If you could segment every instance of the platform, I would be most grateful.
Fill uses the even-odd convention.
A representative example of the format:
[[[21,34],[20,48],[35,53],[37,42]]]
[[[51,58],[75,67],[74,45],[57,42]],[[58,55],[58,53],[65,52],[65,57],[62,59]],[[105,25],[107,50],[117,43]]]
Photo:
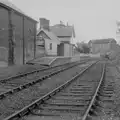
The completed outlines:
[[[26,63],[29,64],[38,64],[47,66],[51,66],[63,64],[67,62],[70,62],[71,57],[65,57],[61,56],[63,57],[57,56],[53,57],[47,57],[37,58]]]
[[[38,58],[30,61],[30,63],[34,64],[33,65],[29,64],[22,65],[18,65],[10,66],[8,67],[5,63],[1,62],[0,71],[0,79],[2,79],[17,75],[24,73],[25,73],[35,70],[45,68],[51,65],[52,66],[63,64],[66,62],[67,62],[71,61],[67,59],[69,58],[59,57],[45,57],[41,58]]]

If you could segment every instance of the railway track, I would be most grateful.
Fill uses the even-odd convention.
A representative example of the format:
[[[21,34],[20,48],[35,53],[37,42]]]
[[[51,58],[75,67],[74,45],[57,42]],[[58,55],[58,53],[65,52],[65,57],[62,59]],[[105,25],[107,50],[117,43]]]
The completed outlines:
[[[62,71],[56,71],[54,72],[58,72],[56,73],[52,73],[46,77],[41,80],[38,80],[36,83],[36,80],[32,81],[32,83],[29,82],[29,84],[25,84],[26,86],[25,87],[23,86],[21,87],[20,85],[17,89],[15,88],[16,89],[11,89],[11,90],[4,93],[2,94],[4,94],[1,98],[0,100],[0,116],[3,115],[1,113],[3,113],[4,110],[5,112],[5,116],[9,116],[7,115],[8,113],[2,108],[1,108],[4,103],[6,104],[8,100],[8,104],[11,99],[16,99],[17,98],[17,94],[19,94],[19,92],[24,99],[24,95],[20,93],[22,92],[20,91],[27,91],[29,87],[30,90],[31,88],[31,92],[33,88],[40,87],[42,86],[38,83],[41,83],[39,82],[53,76],[57,74],[58,73],[60,73],[66,69],[67,71],[67,68],[64,68]],[[72,64],[69,66],[68,72],[71,66],[71,71],[76,65],[76,68],[79,64],[81,67],[81,62],[79,63],[80,62]],[[15,107],[13,102],[12,104],[11,102],[11,105],[8,105],[10,109],[14,109],[13,106]],[[48,79],[47,81],[48,81],[52,81]],[[47,82],[45,83],[44,84],[46,84],[47,83],[48,84]],[[43,90],[41,88],[39,89]],[[1,120],[2,118],[1,117],[0,118]],[[19,100],[18,98],[17,100]],[[36,85],[37,83],[37,86]]]
[[[23,74],[11,77],[11,78],[1,80],[0,83],[0,99],[2,99],[7,96],[7,95],[12,94],[15,92],[17,92],[21,90],[22,89],[24,89],[35,84],[48,78],[54,75],[69,69],[73,67],[79,65],[77,64],[82,64],[86,62],[78,62],[76,63],[71,63],[71,64],[69,63],[62,65],[57,66],[43,69],[37,70]]]
[[[9,81],[20,78],[25,77],[31,75],[33,75],[42,71],[52,70],[53,69],[63,67],[65,64],[65,66],[71,63],[67,63],[60,65],[52,66],[45,68],[44,68],[40,69],[42,68],[28,72],[24,73],[21,73],[17,75],[12,76],[2,79],[0,79],[1,84],[2,83],[6,83],[5,82]],[[83,61],[82,60],[82,62],[83,62]]]
[[[19,111],[18,111],[11,115],[7,118],[4,120],[30,120],[30,118],[34,117],[38,117],[39,120],[41,116],[47,117],[45,116],[52,116],[52,119],[57,116],[62,117],[66,117],[66,119],[73,119],[70,117],[74,116],[74,118],[79,119],[86,120],[87,116],[88,116],[90,111],[92,107],[92,105],[97,95],[97,93],[104,77],[105,69],[105,64],[101,63],[93,63],[75,76],[71,79],[65,83],[56,88],[52,91],[40,98],[30,104]]]

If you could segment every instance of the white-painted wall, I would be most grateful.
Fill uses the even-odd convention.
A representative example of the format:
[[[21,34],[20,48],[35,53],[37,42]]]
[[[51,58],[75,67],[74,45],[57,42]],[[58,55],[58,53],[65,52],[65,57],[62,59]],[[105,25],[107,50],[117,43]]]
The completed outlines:
[[[69,56],[69,44],[64,44],[64,56]]]
[[[58,43],[55,41],[49,39],[45,39],[45,51],[47,55],[57,55],[57,47]],[[50,43],[52,43],[52,49],[50,51]]]
[[[71,44],[75,44],[76,42],[74,36],[73,38],[73,33],[71,39],[70,37],[70,42]]]
[[[70,44],[70,56],[73,56],[73,45]]]

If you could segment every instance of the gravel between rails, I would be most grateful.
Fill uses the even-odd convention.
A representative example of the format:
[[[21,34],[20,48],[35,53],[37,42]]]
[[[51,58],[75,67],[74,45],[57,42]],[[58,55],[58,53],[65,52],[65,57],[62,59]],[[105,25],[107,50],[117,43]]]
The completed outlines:
[[[0,85],[0,93],[4,92],[8,90],[12,89],[24,84],[34,81],[41,78],[46,75],[51,74],[49,73],[54,72],[62,68],[66,68],[72,65],[73,64],[75,63],[70,63],[72,64],[65,64],[65,66],[60,66],[46,70],[40,71],[36,73],[36,72],[32,74],[29,74],[29,75],[16,78],[11,79],[6,81],[7,80],[3,80],[6,82],[1,82]]]
[[[83,67],[80,66],[82,65],[79,65],[75,67],[60,73],[61,74],[58,74],[52,77],[45,80],[44,82],[35,84],[35,85],[21,91],[12,95],[6,97],[5,99],[1,100],[0,101],[0,119],[2,119],[9,116],[10,115],[16,111],[20,110],[21,109],[25,106],[29,104],[34,101],[40,97],[44,95],[58,86],[62,84],[73,76],[74,76],[79,72],[85,68],[85,66]],[[88,65],[87,63],[86,66]]]

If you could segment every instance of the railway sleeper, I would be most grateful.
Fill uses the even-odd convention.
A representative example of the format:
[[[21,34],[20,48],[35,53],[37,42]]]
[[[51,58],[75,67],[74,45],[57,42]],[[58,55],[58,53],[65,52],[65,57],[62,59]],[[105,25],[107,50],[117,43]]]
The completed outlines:
[[[92,90],[90,89],[71,89],[68,91],[73,92],[83,92],[88,93],[88,92],[92,93]]]
[[[102,88],[105,89],[113,89],[114,86],[113,87],[114,84],[113,82],[113,85],[109,85],[106,83],[103,84],[107,84],[107,85],[103,85]]]
[[[63,111],[49,110],[45,110],[36,109],[35,111],[34,109],[31,113],[34,115],[41,116],[76,116],[74,117],[78,116],[81,116],[83,113],[83,111]]]
[[[43,106],[38,109],[43,110],[57,111],[62,111],[75,112],[84,111],[85,107],[86,106],[82,107],[77,107],[75,108],[74,106],[74,109],[71,105],[71,107],[66,106],[68,107],[64,106],[60,106],[62,107],[58,106],[54,107],[56,106],[52,107],[54,106]]]
[[[90,96],[94,93],[92,92],[87,92],[89,91],[84,92],[78,91],[72,91],[68,92],[66,91],[63,93],[68,94],[72,94],[77,95],[75,94],[79,95],[83,96],[81,95],[85,96],[86,95]]]
[[[81,91],[85,92],[88,91],[86,92],[90,91],[88,92],[92,91],[90,89],[80,88],[71,88],[70,91]]]
[[[114,92],[114,90],[106,90],[102,89],[102,91],[101,89],[99,93],[105,93],[108,94],[106,93],[110,94],[108,93],[113,94]]]
[[[84,88],[87,89],[85,88],[89,89],[91,88],[88,84],[88,86],[84,84],[73,84],[72,87],[78,87],[76,88],[80,87]]]
[[[111,88],[103,88],[102,86],[102,91],[108,91],[109,92],[114,91],[113,87]]]
[[[65,97],[87,97],[92,95],[89,94],[78,94],[66,93],[61,93],[58,95]]]
[[[49,103],[47,104],[52,103],[63,103],[76,104],[87,104],[91,101],[81,100],[77,99],[79,100],[74,100],[72,99],[68,100],[56,99],[58,100],[54,99],[50,99],[52,100],[48,100],[44,103]]]
[[[94,93],[92,92],[87,92],[75,91],[70,91],[70,93],[74,94],[78,94],[83,95],[87,93],[87,95],[92,95]],[[67,93],[67,92],[66,91],[66,93]]]
[[[73,102],[69,103],[70,102],[66,103],[68,102],[53,102],[51,103],[45,102],[46,105],[57,106],[74,106],[78,107],[87,106],[89,104],[87,103],[83,103],[75,102],[77,103]]]
[[[99,93],[99,97],[109,97],[109,98],[113,96],[113,93]]]
[[[77,100],[90,101],[92,97],[90,96],[85,96],[79,97],[67,96],[68,97],[62,96],[53,96],[52,98],[56,100],[58,99],[61,100],[69,100],[67,101],[72,100]]]
[[[110,96],[99,96],[99,100],[103,102],[105,102],[106,100],[106,102],[110,101],[114,101],[114,98]]]

